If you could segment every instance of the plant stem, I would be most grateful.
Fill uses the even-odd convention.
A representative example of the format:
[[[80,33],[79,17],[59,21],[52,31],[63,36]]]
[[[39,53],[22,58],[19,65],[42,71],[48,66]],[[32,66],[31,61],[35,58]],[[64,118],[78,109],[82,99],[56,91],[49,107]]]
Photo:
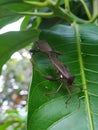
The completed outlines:
[[[18,12],[18,14],[22,15],[26,15],[39,16],[45,18],[50,18],[54,16],[54,13],[52,12],[46,12],[48,13],[40,12]]]
[[[26,15],[39,16],[45,18],[58,17],[68,21],[71,23],[75,21],[78,23],[86,23],[89,21],[84,20],[80,18],[79,18],[73,14],[73,13],[69,11],[70,9],[69,4],[69,0],[65,0],[66,4],[68,9],[66,10],[59,6],[56,6],[56,3],[57,5],[60,1],[61,0],[57,0],[57,3],[52,1],[53,0],[47,0],[44,2],[31,2],[25,1],[25,3],[38,7],[48,7],[53,11],[51,12],[20,12],[18,13],[22,15]]]
[[[98,14],[98,0],[93,0],[93,17],[95,17],[96,17],[96,21],[97,24],[98,20],[97,18],[98,18],[98,17],[95,16],[97,16]]]
[[[83,20],[79,18],[72,13],[68,11],[63,9],[64,8],[59,7],[57,8],[53,8],[53,9],[55,16],[57,16],[64,19],[65,20],[66,20],[72,23],[72,22],[76,21],[78,23],[87,23],[87,21],[85,20]]]
[[[90,12],[84,0],[80,0],[83,5],[87,15],[90,20],[92,17]]]
[[[23,0],[23,2],[27,4],[32,5],[35,7],[46,7],[48,5],[47,1],[43,2],[39,2],[31,1],[27,1]]]
[[[62,0],[57,0],[56,2],[56,6],[60,6],[59,5],[61,1]]]
[[[98,17],[98,14],[90,20],[89,23],[91,23],[95,22]]]
[[[65,0],[65,10],[66,8],[69,12],[70,11],[70,7],[69,0]]]

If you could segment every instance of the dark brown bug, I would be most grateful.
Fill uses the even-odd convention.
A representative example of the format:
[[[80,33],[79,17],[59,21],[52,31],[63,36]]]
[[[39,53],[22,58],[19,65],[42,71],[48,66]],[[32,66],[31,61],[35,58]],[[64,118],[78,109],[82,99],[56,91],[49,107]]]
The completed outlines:
[[[74,86],[73,84],[75,77],[73,74],[72,75],[68,67],[69,66],[64,65],[61,61],[59,61],[57,57],[52,54],[55,53],[56,55],[60,55],[61,53],[59,51],[55,51],[51,48],[47,42],[40,40],[41,41],[37,41],[37,50],[31,50],[32,53],[41,52],[47,55],[52,63],[55,67],[59,75],[59,77],[55,78],[52,76],[48,75],[44,76],[46,75],[42,76],[49,80],[54,81],[58,81],[56,80],[62,79],[62,82],[58,88],[55,92],[48,92],[47,95],[49,94],[53,94],[58,92],[62,86],[64,82],[65,84],[66,82],[66,88],[69,94],[69,98],[67,99],[66,104],[67,104],[72,95],[70,91],[70,88],[73,87],[77,87],[79,86]]]

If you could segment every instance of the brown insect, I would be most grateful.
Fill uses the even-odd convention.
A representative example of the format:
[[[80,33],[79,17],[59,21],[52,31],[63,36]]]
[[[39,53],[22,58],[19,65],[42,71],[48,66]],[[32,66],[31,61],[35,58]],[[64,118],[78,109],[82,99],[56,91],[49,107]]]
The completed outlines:
[[[47,42],[40,40],[41,41],[37,41],[37,50],[32,50],[30,51],[34,53],[39,52],[41,52],[46,54],[49,58],[52,63],[55,67],[59,75],[59,77],[55,78],[53,76],[47,75],[46,76],[44,75],[45,78],[52,81],[56,81],[60,79],[62,79],[62,82],[58,88],[55,92],[48,92],[47,95],[49,94],[53,94],[58,92],[62,86],[64,82],[65,84],[66,82],[66,88],[69,94],[69,98],[67,99],[66,104],[67,104],[72,95],[70,91],[70,88],[73,87],[77,87],[79,86],[74,86],[73,84],[75,77],[73,74],[72,75],[68,67],[69,66],[64,65],[61,61],[57,60],[59,59],[52,54],[54,53],[57,55],[55,56],[62,54],[58,51],[55,51],[51,48]]]

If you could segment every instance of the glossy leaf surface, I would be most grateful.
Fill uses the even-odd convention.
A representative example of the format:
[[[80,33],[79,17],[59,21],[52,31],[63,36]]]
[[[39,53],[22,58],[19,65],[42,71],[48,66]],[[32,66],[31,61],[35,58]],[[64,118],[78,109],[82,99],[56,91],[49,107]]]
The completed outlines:
[[[42,52],[36,53],[33,57],[34,63],[34,70],[32,82],[30,90],[29,98],[28,111],[29,111],[28,116],[28,130],[35,130],[33,129],[40,130],[66,130],[74,130],[72,129],[79,130],[97,130],[98,126],[98,91],[98,59],[97,61],[98,55],[98,27],[95,25],[85,24],[87,25],[79,25],[73,24],[72,26],[58,25],[54,27],[49,30],[44,30],[41,32],[40,39],[45,40],[47,41],[52,48],[61,52],[63,54],[58,57],[59,59],[62,63],[67,65],[70,69],[71,73],[75,75],[75,80],[73,84],[76,86],[79,86],[83,88],[83,89],[82,93],[77,87],[75,88],[70,89],[72,96],[68,103],[66,108],[65,102],[69,98],[68,93],[66,89],[66,84],[64,83],[62,87],[58,93],[57,94],[45,95],[47,92],[51,92],[56,91],[58,87],[62,81],[60,80],[54,82],[46,79],[41,75],[51,75],[57,77],[58,75],[54,66],[49,59],[47,55],[40,53]],[[80,100],[80,108],[79,105],[79,98]]]

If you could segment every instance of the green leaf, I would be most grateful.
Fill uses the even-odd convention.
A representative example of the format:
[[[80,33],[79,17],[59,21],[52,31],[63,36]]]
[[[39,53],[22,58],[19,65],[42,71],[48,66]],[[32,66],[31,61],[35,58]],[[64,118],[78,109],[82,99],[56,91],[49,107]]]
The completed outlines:
[[[22,3],[22,0],[6,0],[8,1],[4,0],[0,0],[0,5],[4,5],[14,3]]]
[[[58,57],[60,61],[68,66],[71,72],[71,73],[75,75],[75,80],[73,84],[79,86],[83,87],[83,92],[80,91],[80,89],[74,88],[70,89],[72,96],[68,103],[66,108],[65,102],[69,98],[68,93],[66,89],[66,83],[64,83],[62,87],[57,94],[53,94],[45,96],[45,93],[50,92],[56,91],[58,87],[62,81],[49,81],[42,77],[41,72],[45,75],[50,75],[59,76],[56,72],[55,68],[52,64],[47,55],[41,53],[41,52],[37,53],[33,56],[34,60],[34,66],[33,77],[29,95],[28,114],[28,130],[66,130],[74,130],[72,129],[79,130],[97,130],[98,128],[98,88],[97,90],[98,82],[98,59],[97,61],[98,53],[98,26],[89,24],[81,25],[72,24],[74,25],[72,26],[58,25],[48,30],[44,30],[41,32],[40,39],[46,40],[52,48],[61,52],[63,54]],[[80,108],[79,105],[79,98],[80,100]],[[38,69],[39,71],[35,70]]]
[[[8,121],[3,124],[0,125],[0,130],[6,130],[7,128],[15,123],[17,123],[17,120],[14,121],[13,119],[12,121]]]
[[[0,35],[0,73],[2,68],[2,67],[5,63],[10,57],[12,54],[20,49],[21,49],[27,45],[28,45],[32,42],[33,42],[38,38],[39,32],[36,30],[30,30],[26,31],[22,31],[12,32],[5,33]]]
[[[23,17],[10,10],[2,7],[0,7],[0,28],[1,28],[6,25],[10,23],[14,22],[20,18]]]
[[[32,20],[30,16],[25,16],[20,28],[22,29],[20,30],[26,30],[27,28],[32,29],[37,29],[41,21],[41,18],[39,17],[32,17]]]
[[[17,12],[21,11],[25,11],[29,10],[29,11],[33,9],[33,6],[28,4],[26,4],[22,1],[24,0],[6,0],[8,1],[4,0],[5,1],[1,0],[0,2],[0,6],[10,10],[17,11],[15,12],[19,11]]]
[[[23,11],[21,12],[25,11],[28,11],[29,9],[29,11],[33,9],[32,5],[30,5],[23,3],[23,0],[6,0],[8,1],[4,0],[0,0],[0,28],[1,28],[6,25],[15,21],[24,16],[17,13],[18,12]]]
[[[29,24],[30,20],[31,17],[29,16],[25,16],[20,27],[21,30],[25,30]]]

